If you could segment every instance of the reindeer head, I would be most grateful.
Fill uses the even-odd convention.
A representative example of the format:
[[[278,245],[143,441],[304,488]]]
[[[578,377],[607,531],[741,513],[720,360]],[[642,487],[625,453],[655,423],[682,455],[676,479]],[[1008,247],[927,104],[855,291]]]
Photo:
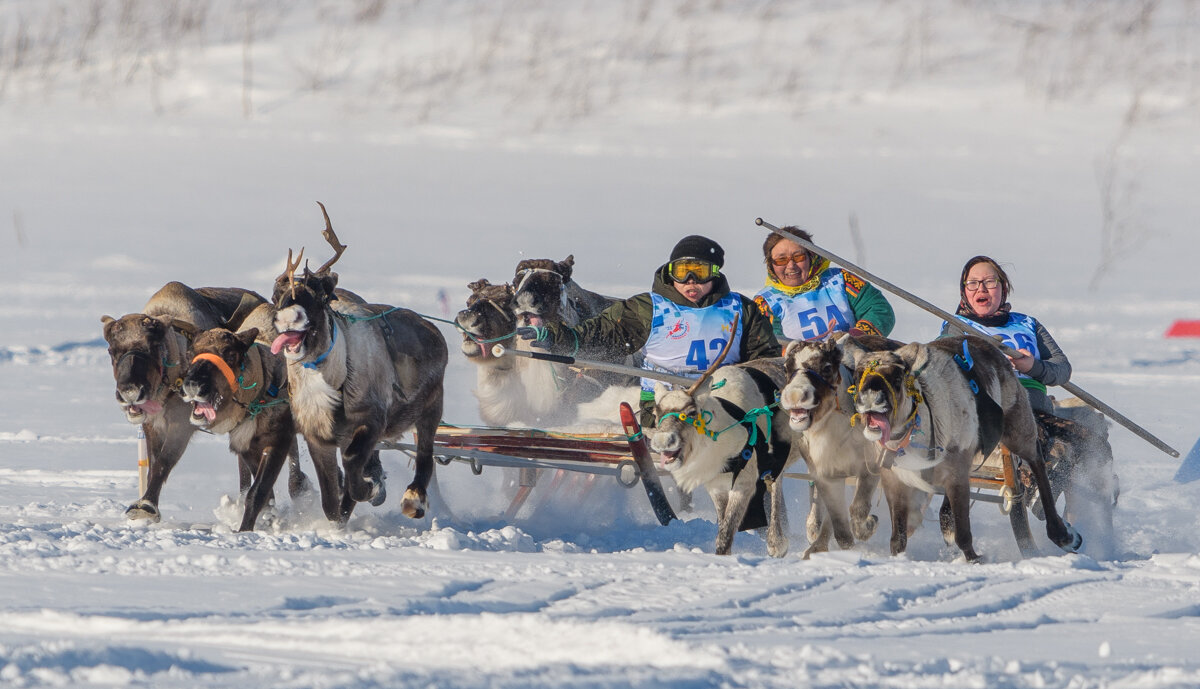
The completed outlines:
[[[855,403],[856,414],[852,421],[860,418],[864,421],[863,434],[869,440],[886,443],[902,439],[907,433],[916,415],[921,399],[913,371],[919,370],[928,358],[927,347],[915,343],[903,346],[893,351],[872,351],[865,349],[850,337],[843,338],[841,346],[848,365],[854,370],[853,381],[850,391]]]
[[[212,428],[217,421],[218,414],[230,409],[227,402],[236,398],[243,384],[238,380],[245,370],[249,350],[254,344],[259,331],[254,327],[238,334],[222,328],[214,328],[198,334],[194,339],[188,352],[189,367],[181,385],[181,398],[192,405],[191,421],[193,425]]]
[[[547,322],[564,322],[574,326],[575,314],[568,311],[565,293],[566,285],[570,281],[574,263],[573,254],[559,263],[548,259],[527,259],[518,263],[513,280],[515,292],[512,306],[518,326],[539,326]]]
[[[301,360],[312,351],[325,351],[321,344],[330,342],[333,336],[329,319],[324,316],[330,302],[337,298],[334,291],[339,277],[329,270],[347,248],[338,240],[324,206],[319,203],[327,226],[322,235],[335,251],[334,256],[313,273],[305,265],[303,274],[299,277],[294,273],[300,266],[303,248],[293,263],[290,248],[285,270],[276,280],[272,301],[276,309],[274,324],[279,334],[271,345],[273,354],[283,350],[288,360]]]
[[[789,413],[789,424],[794,431],[800,432],[806,430],[816,421],[838,407],[838,398],[841,379],[840,372],[842,353],[833,341],[797,341],[790,342],[784,353],[787,382],[780,395],[780,406]]]
[[[162,411],[162,403],[168,391],[168,337],[172,320],[135,313],[116,319],[109,316],[102,316],[104,338],[107,342],[116,386],[116,398],[130,423],[142,423],[147,415],[156,415]]]
[[[491,349],[495,343],[510,341],[516,326],[516,320],[510,309],[514,291],[510,284],[492,285],[486,278],[468,284],[471,294],[467,300],[467,308],[457,314],[455,321],[463,333],[462,352],[469,358],[477,360],[492,360]]]

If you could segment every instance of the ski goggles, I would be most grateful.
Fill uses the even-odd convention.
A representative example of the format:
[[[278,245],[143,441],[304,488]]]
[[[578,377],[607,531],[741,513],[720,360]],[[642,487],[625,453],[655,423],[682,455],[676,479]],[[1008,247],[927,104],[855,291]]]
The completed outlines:
[[[697,259],[684,258],[670,262],[668,266],[669,273],[674,281],[684,283],[691,279],[699,283],[707,283],[717,278],[720,274],[718,266],[710,262]]]

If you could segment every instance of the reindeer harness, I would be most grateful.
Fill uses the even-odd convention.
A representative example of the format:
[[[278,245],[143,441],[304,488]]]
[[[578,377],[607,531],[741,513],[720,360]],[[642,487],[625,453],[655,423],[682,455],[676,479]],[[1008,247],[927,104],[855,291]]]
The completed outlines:
[[[280,389],[275,383],[268,384],[263,391],[264,395],[261,399],[254,400],[255,395],[251,395],[250,401],[245,402],[240,399],[241,393],[259,388],[259,382],[246,383],[246,361],[243,360],[239,374],[235,375],[231,367],[218,355],[214,353],[202,353],[197,355],[191,360],[193,364],[199,361],[205,361],[213,365],[220,372],[227,382],[233,394],[233,401],[247,410],[250,417],[255,417],[265,409],[287,403],[287,399],[278,399]],[[263,380],[267,378],[266,368],[260,357],[257,367],[261,373]],[[246,355],[247,360],[251,355],[252,348]]]

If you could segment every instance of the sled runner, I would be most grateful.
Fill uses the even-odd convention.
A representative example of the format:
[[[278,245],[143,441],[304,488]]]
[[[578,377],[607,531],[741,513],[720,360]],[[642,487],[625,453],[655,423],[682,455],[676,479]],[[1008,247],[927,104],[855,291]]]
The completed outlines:
[[[519,486],[505,512],[505,518],[512,519],[520,510],[547,469],[555,473],[553,487],[557,487],[567,472],[614,477],[624,488],[632,488],[640,482],[644,485],[652,508],[661,525],[676,517],[665,496],[658,476],[667,474],[653,465],[638,423],[628,404],[622,404],[622,419],[628,434],[580,433],[562,433],[537,429],[478,427],[443,425],[438,427],[434,442],[434,458],[442,466],[457,462],[468,464],[475,475],[481,474],[485,466],[520,469]],[[380,448],[399,450],[412,457],[417,446],[409,443],[383,442]]]

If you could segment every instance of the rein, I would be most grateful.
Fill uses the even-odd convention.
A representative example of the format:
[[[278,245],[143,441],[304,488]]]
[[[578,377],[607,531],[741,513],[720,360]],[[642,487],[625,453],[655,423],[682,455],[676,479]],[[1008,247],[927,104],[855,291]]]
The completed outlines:
[[[914,431],[920,425],[918,411],[919,405],[925,402],[922,393],[917,389],[915,376],[909,372],[905,377],[905,392],[912,401],[912,412],[902,425],[906,433],[898,446],[890,449],[898,450],[907,446],[911,441],[911,437]],[[897,401],[899,396],[886,377],[878,371],[879,360],[869,362],[864,368],[857,384],[849,387],[848,392],[857,403],[859,392],[869,377],[879,378],[888,394],[890,407],[894,410],[898,408]],[[856,413],[851,416],[850,423],[852,427],[862,418],[862,414]],[[881,437],[880,442],[886,446],[885,442]]]

